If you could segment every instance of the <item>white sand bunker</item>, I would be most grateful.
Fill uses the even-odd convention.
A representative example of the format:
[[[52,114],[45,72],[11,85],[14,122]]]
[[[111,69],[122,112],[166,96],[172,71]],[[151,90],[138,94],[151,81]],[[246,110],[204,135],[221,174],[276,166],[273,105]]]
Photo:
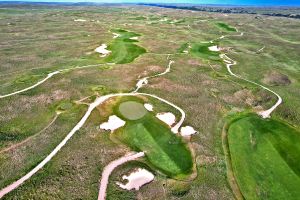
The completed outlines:
[[[208,47],[210,51],[220,51],[222,49],[220,48],[216,45],[214,46],[212,46]]]
[[[116,33],[113,33],[114,36],[113,37],[114,39],[120,37],[120,34]]]
[[[112,52],[106,49],[107,47],[107,45],[106,44],[102,44],[102,45],[96,48],[95,51],[96,52],[100,53],[101,55],[102,53],[101,57],[105,57],[106,56],[110,53]]]
[[[78,22],[86,22],[86,20],[84,19],[76,19],[73,21]]]
[[[150,172],[145,169],[143,169],[139,168],[137,171],[133,172],[128,176],[125,175],[121,178],[124,180],[128,180],[128,181],[125,185],[119,182],[116,182],[116,184],[120,186],[123,189],[131,190],[132,189],[139,190],[140,187],[150,182],[154,179],[154,175]]]
[[[129,38],[132,40],[138,40],[138,37],[136,36],[134,37]]]
[[[111,132],[112,132],[117,129],[125,125],[126,122],[121,119],[115,115],[113,115],[109,117],[108,122],[105,122],[100,125],[100,128],[106,130],[111,130]]]
[[[180,132],[181,135],[184,136],[189,136],[197,133],[197,132],[193,127],[189,126],[184,126],[186,127],[181,127]]]
[[[176,118],[174,114],[170,112],[166,112],[168,113],[158,113],[156,116],[156,117],[170,126],[175,123]]]
[[[149,104],[150,103],[145,103],[144,106],[146,109],[146,110],[151,111],[153,111],[153,105]]]

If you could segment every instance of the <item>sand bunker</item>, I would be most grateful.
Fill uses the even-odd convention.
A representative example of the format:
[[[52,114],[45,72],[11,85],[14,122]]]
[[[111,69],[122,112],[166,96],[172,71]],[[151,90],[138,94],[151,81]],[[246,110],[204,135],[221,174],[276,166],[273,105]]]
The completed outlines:
[[[125,175],[121,178],[124,180],[128,180],[128,181],[125,185],[119,182],[116,182],[116,184],[120,186],[123,189],[130,190],[132,189],[139,190],[140,187],[150,182],[154,179],[154,175],[150,172],[144,169],[139,168],[137,171],[133,172],[128,176]]]
[[[107,47],[107,45],[106,44],[102,44],[102,45],[96,48],[95,51],[101,54],[103,54],[99,57],[104,57],[108,55],[108,54],[112,52],[106,49]]]
[[[170,126],[175,123],[175,121],[176,119],[174,114],[170,112],[166,112],[168,113],[158,113],[156,116],[156,117]]]
[[[151,111],[153,111],[153,105],[149,104],[150,103],[145,103],[144,106],[146,109],[146,110]]]
[[[134,37],[129,38],[132,40],[138,40],[138,37],[136,36]]]
[[[114,39],[120,37],[120,34],[116,33],[113,33],[114,36],[113,37]]]
[[[108,122],[105,122],[100,125],[100,128],[106,130],[111,130],[111,132],[112,132],[117,129],[125,125],[125,121],[124,121],[115,115],[109,117]]]
[[[221,49],[216,45],[214,46],[212,46],[208,47],[210,51],[220,51]]]
[[[184,126],[186,127],[182,127],[180,130],[180,134],[183,136],[189,136],[197,133],[197,132],[193,127],[189,126]]]
[[[73,21],[78,22],[86,22],[86,20],[84,19],[76,19]]]

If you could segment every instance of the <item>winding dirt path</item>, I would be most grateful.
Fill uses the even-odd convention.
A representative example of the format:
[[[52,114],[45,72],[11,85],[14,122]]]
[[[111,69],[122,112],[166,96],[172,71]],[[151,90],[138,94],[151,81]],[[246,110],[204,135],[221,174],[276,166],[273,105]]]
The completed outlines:
[[[120,158],[109,163],[104,169],[102,173],[100,184],[99,192],[98,196],[98,200],[105,200],[107,186],[109,177],[113,170],[120,165],[121,165],[129,161],[135,160],[145,155],[144,152],[141,152],[133,154],[133,153],[126,155]]]
[[[256,85],[274,94],[278,99],[276,103],[270,108],[266,110],[258,112],[258,114],[262,116],[264,118],[269,118],[272,112],[282,103],[282,99],[279,94],[278,94],[272,90],[260,84],[242,77],[232,72],[231,67],[237,64],[237,62],[228,57],[226,54],[221,54],[220,56],[226,64],[227,70],[230,74],[231,75],[235,77],[243,80]]]
[[[64,69],[55,71],[48,74],[47,77],[39,81],[35,84],[26,88],[7,94],[3,95],[0,95],[0,99],[4,98],[18,94],[25,92],[34,88],[40,85],[55,75],[60,73],[69,71],[77,69],[87,68],[90,67],[94,67],[104,65],[112,65],[115,63],[108,63],[104,64],[99,64],[93,65],[79,66],[72,68],[68,69]]]
[[[30,140],[43,132],[51,126],[56,120],[60,114],[56,114],[55,116],[48,125],[41,130],[37,133],[33,135],[18,143],[12,145],[1,150],[0,149],[0,154],[3,153],[10,151],[24,144]]]

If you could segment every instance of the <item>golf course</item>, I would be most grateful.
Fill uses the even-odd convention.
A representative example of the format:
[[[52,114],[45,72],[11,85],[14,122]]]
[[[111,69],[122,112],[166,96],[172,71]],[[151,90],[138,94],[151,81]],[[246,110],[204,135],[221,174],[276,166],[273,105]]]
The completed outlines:
[[[111,200],[299,200],[300,194],[300,41],[300,8],[265,8],[175,4],[112,3],[16,2],[0,2],[0,11],[0,199],[7,200],[49,199],[54,200],[71,200],[88,199]]]
[[[192,172],[193,162],[191,153],[186,145],[180,137],[171,132],[170,128],[160,120],[155,117],[154,113],[147,111],[144,107],[140,99],[136,97],[125,97],[113,106],[114,114],[126,121],[126,125],[122,128],[118,129],[112,134],[114,138],[129,146],[133,151],[140,152],[145,152],[146,159],[150,166],[171,178],[180,179],[186,179]]]

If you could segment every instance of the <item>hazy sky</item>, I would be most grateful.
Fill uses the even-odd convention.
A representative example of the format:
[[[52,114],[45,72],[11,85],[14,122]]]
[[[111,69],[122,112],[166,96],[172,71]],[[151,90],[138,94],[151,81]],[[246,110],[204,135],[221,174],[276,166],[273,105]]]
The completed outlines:
[[[53,2],[97,2],[118,3],[122,3],[120,2],[129,3],[134,3],[138,2],[149,3],[185,3],[206,4],[221,4],[242,5],[300,5],[300,0],[243,0],[245,1],[239,0],[22,0],[25,1],[37,1],[42,2],[40,1]],[[3,0],[6,1],[14,1],[12,0]]]

